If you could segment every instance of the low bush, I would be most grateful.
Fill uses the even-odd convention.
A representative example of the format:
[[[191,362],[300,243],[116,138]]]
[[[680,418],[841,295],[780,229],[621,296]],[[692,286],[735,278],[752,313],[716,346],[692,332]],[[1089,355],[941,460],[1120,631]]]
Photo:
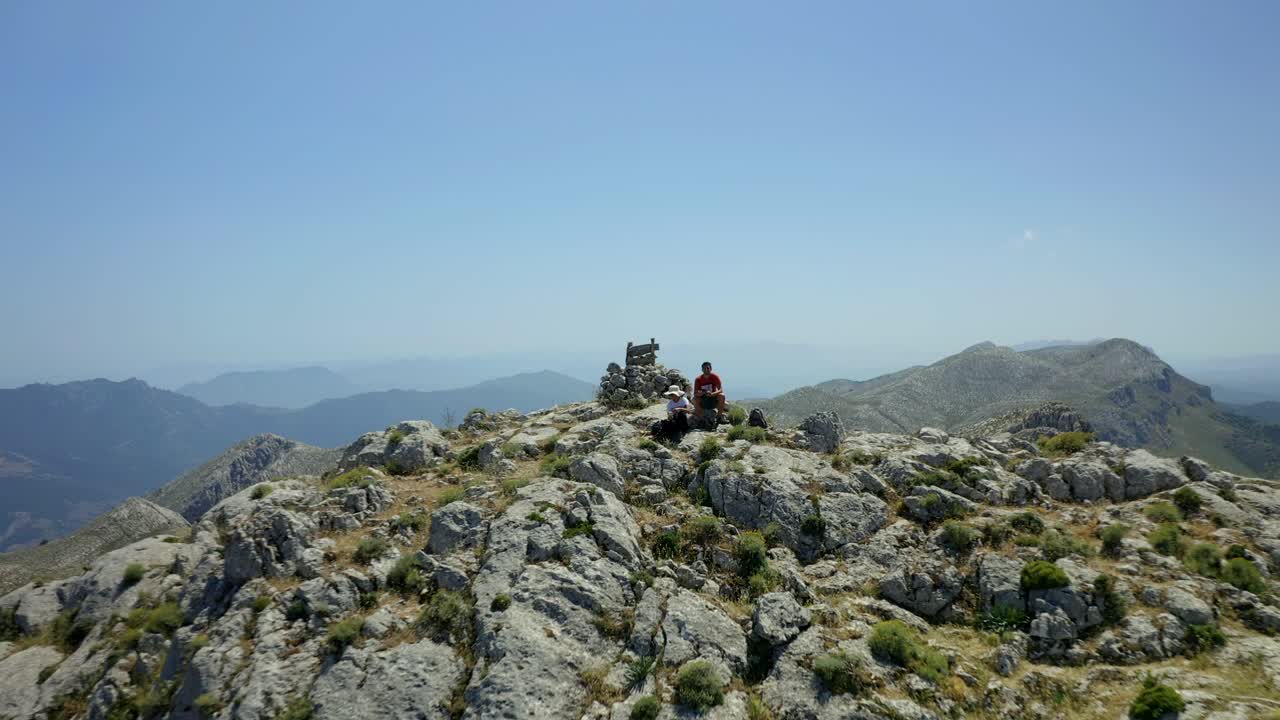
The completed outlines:
[[[529,485],[531,480],[524,478],[509,478],[502,481],[500,486],[503,496],[510,498],[516,497],[520,489]]]
[[[563,539],[570,539],[582,535],[592,535],[594,530],[594,524],[590,521],[585,520],[572,525],[567,525],[562,533]]]
[[[748,415],[746,409],[738,405],[731,405],[728,410],[728,419],[732,426],[741,426],[746,422]]]
[[[0,642],[9,642],[17,640],[22,634],[21,628],[16,619],[16,608],[11,607],[9,608],[0,608]]]
[[[464,450],[456,456],[456,461],[459,467],[465,470],[476,470],[480,468],[480,454],[481,446],[477,444],[470,447]]]
[[[131,563],[126,568],[122,576],[121,582],[121,586],[126,588],[135,585],[142,580],[146,572],[146,567],[139,563]]]
[[[295,599],[286,607],[285,616],[286,621],[293,622],[300,620],[308,620],[311,614],[309,609],[304,601],[300,599]]]
[[[656,664],[657,658],[652,655],[643,655],[628,664],[626,672],[627,678],[627,687],[633,689],[637,688],[644,684]]]
[[[1008,524],[1013,528],[1023,533],[1034,535],[1038,535],[1044,532],[1046,526],[1040,516],[1033,512],[1027,511],[1012,515],[1008,520]]]
[[[967,524],[952,520],[948,520],[944,524],[939,538],[942,545],[957,554],[966,554],[970,552],[979,544],[980,532]]]
[[[1190,548],[1183,557],[1183,562],[1186,567],[1196,573],[1209,577],[1217,577],[1221,569],[1223,558],[1221,550],[1212,543],[1198,543]]]
[[[1113,557],[1119,556],[1122,552],[1123,548],[1123,541],[1131,528],[1125,524],[1114,524],[1106,527],[1101,531],[1100,536],[1102,543],[1103,554]]]
[[[547,518],[540,512],[534,511],[529,513],[526,517],[527,520],[540,524],[544,524],[548,522]]]
[[[777,589],[781,583],[781,578],[777,573],[767,569],[755,573],[747,578],[747,584],[746,588],[748,596],[753,599],[773,591]]]
[[[337,622],[329,626],[326,636],[326,644],[332,653],[339,655],[359,638],[364,626],[364,617],[354,616]]]
[[[868,641],[868,647],[877,658],[907,668],[925,680],[937,683],[949,670],[948,661],[941,653],[923,644],[914,630],[903,622],[896,620],[887,620],[874,625]]]
[[[738,564],[738,573],[744,577],[749,577],[767,569],[768,565],[767,552],[767,545],[763,535],[759,532],[749,531],[741,534],[737,542],[735,554]]]
[[[1012,529],[1005,523],[998,521],[992,521],[984,524],[979,527],[983,541],[988,546],[994,548],[1002,547],[1009,540],[1012,535]]]
[[[661,709],[661,704],[655,696],[651,695],[646,695],[637,700],[633,705],[628,716],[629,720],[656,720]]]
[[[1183,520],[1183,515],[1181,510],[1173,504],[1166,501],[1158,501],[1147,506],[1143,511],[1146,518],[1156,523],[1175,523]]]
[[[132,611],[126,619],[126,625],[133,628],[138,628],[150,633],[162,634],[168,636],[178,629],[183,623],[183,615],[176,602],[165,602],[150,608],[138,608]]]
[[[802,519],[800,529],[802,534],[815,538],[820,538],[824,536],[826,527],[826,522],[820,514],[813,513],[806,516]]]
[[[680,551],[680,543],[678,533],[672,530],[659,533],[655,538],[653,542],[653,552],[656,557],[663,559],[671,559],[677,557]]]
[[[688,543],[703,546],[709,546],[715,544],[721,536],[721,522],[717,517],[704,515],[696,517],[686,522],[682,527],[681,533]]]
[[[262,483],[261,484],[255,485],[250,495],[252,500],[259,500],[264,498],[273,492],[274,488],[270,483]]]
[[[1192,656],[1222,648],[1227,644],[1227,638],[1217,626],[1209,624],[1210,625],[1189,625],[1184,638],[1187,648],[1187,655]]]
[[[357,605],[362,609],[368,610],[377,607],[380,600],[380,594],[376,591],[361,592],[357,599]]]
[[[427,587],[428,581],[417,558],[413,555],[406,555],[398,559],[387,575],[386,586],[390,589],[394,590],[403,595],[417,595]]]
[[[1040,536],[1028,534],[1021,534],[1013,537],[1013,544],[1018,547],[1039,547],[1041,540]]]
[[[631,573],[629,580],[632,585],[642,584],[646,587],[653,587],[655,580],[653,574],[645,570],[638,570]]]
[[[971,480],[974,475],[978,475],[973,471],[977,468],[990,465],[991,461],[984,457],[972,456],[958,459],[947,462],[943,467],[943,471],[953,474],[964,480]]]
[[[1090,432],[1077,432],[1060,433],[1054,436],[1040,439],[1036,443],[1044,454],[1055,456],[1063,456],[1073,454],[1082,450],[1094,439],[1094,434]]]
[[[1232,558],[1223,565],[1220,576],[1222,580],[1236,587],[1256,594],[1261,593],[1265,590],[1265,583],[1260,572],[1254,564],[1245,558]]]
[[[857,658],[841,652],[818,656],[813,662],[813,671],[828,691],[833,694],[859,694],[864,686],[861,670],[861,665]]]
[[[1060,588],[1069,586],[1070,581],[1065,572],[1051,562],[1043,560],[1034,560],[1026,564],[1022,569],[1020,579],[1022,589],[1028,591]]]
[[[435,508],[439,509],[455,502],[463,500],[466,496],[467,487],[455,486],[444,489],[437,497],[434,504]]]
[[[400,444],[405,439],[405,433],[398,429],[391,429],[388,433],[386,438],[388,447],[394,447]]]
[[[570,457],[553,452],[544,456],[539,464],[539,469],[542,474],[555,477],[568,478],[569,474],[569,469],[572,462]]]
[[[379,537],[366,537],[361,539],[357,547],[353,553],[353,559],[356,563],[367,565],[387,554],[390,546],[386,539]]]
[[[1175,523],[1164,523],[1148,534],[1148,541],[1157,552],[1172,557],[1180,557],[1186,551],[1186,544],[1180,527]]]
[[[604,637],[619,641],[625,641],[629,639],[634,629],[635,623],[635,617],[633,608],[624,608],[616,611],[602,610],[598,611],[591,622]]]
[[[1247,560],[1248,552],[1244,546],[1237,544],[1231,544],[1228,548],[1225,554],[1226,559],[1246,558]]]
[[[311,701],[305,697],[296,696],[288,702],[283,710],[274,717],[274,720],[310,720],[314,711]]]
[[[331,478],[325,482],[326,488],[330,490],[351,487],[367,488],[372,484],[373,480],[372,471],[367,467],[361,466],[345,472]]]
[[[1170,687],[1160,683],[1152,677],[1148,676],[1143,682],[1143,687],[1131,705],[1129,711],[1129,719],[1134,720],[1159,720],[1167,715],[1179,713],[1185,708],[1185,702],[1177,691]]]
[[[1040,548],[1044,559],[1052,562],[1073,555],[1088,557],[1093,554],[1093,548],[1088,543],[1060,530],[1049,530],[1041,536]]]
[[[721,704],[724,700],[723,683],[718,673],[710,663],[704,660],[693,660],[681,667],[675,679],[675,698],[678,703],[693,711],[701,713]]]
[[[713,437],[706,437],[698,448],[697,457],[700,462],[707,462],[718,458],[722,452],[722,448],[718,440]]]
[[[1191,488],[1184,486],[1175,491],[1172,496],[1173,503],[1186,515],[1190,515],[1199,511],[1203,505],[1203,500],[1199,494]]]
[[[767,438],[767,432],[764,428],[742,425],[736,425],[729,430],[726,436],[729,441],[746,440],[754,444],[764,442]]]
[[[404,512],[393,519],[392,524],[393,529],[398,532],[403,530],[411,533],[415,533],[419,532],[426,527],[426,517],[422,514],[411,512]]]
[[[1115,589],[1114,579],[1107,575],[1103,574],[1096,577],[1093,583],[1093,588],[1096,598],[1100,601],[1102,618],[1104,626],[1112,626],[1122,621],[1127,612],[1127,603],[1124,596]]]
[[[491,602],[490,609],[495,612],[500,612],[504,611],[510,607],[512,603],[512,599],[510,595],[505,593],[496,594]]]
[[[472,609],[466,597],[461,593],[448,590],[440,590],[434,594],[420,612],[416,625],[419,630],[439,642],[457,642],[466,638],[470,628]]]

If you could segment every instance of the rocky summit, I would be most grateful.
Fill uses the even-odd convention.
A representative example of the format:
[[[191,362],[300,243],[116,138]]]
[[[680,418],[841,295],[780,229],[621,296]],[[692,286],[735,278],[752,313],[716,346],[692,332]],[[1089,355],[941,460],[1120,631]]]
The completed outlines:
[[[924,427],[910,434],[867,432],[835,413],[818,414],[787,430],[726,424],[663,446],[647,434],[663,407],[639,401],[682,379],[611,367],[604,382],[628,395],[526,414],[471,412],[456,431],[408,421],[355,439],[323,476],[272,480],[245,488],[202,513],[187,533],[142,539],[91,560],[80,575],[23,586],[0,599],[0,718],[210,718],[260,720],[379,718],[803,719],[1066,718],[1266,718],[1280,712],[1280,483],[1224,473],[1192,457],[1170,459],[1092,439],[1086,419],[1056,406],[979,438]]]

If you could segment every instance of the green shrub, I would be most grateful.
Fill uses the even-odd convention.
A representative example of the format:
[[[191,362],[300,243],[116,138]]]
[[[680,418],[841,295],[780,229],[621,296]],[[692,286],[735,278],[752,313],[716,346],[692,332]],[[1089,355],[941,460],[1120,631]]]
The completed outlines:
[[[1012,515],[1008,520],[1008,524],[1014,529],[1026,534],[1035,535],[1039,535],[1045,531],[1045,524],[1038,514],[1028,511]]]
[[[773,591],[780,585],[781,580],[778,574],[767,569],[751,574],[747,579],[747,592],[750,598],[755,598]]]
[[[222,708],[222,704],[213,693],[205,693],[196,697],[193,702],[193,705],[201,717],[214,717]]]
[[[427,585],[427,579],[423,573],[421,564],[413,554],[400,557],[387,575],[386,586],[404,595],[418,595]]]
[[[191,638],[187,646],[194,652],[208,645],[210,641],[210,637],[206,634],[200,633]]]
[[[747,720],[774,720],[774,714],[758,695],[753,693],[748,697],[746,710],[747,714]]]
[[[357,604],[360,608],[368,610],[377,607],[380,600],[380,595],[376,590],[360,593],[357,600]]]
[[[803,534],[815,538],[821,538],[825,535],[826,522],[819,513],[813,513],[806,516],[802,519],[800,529]]]
[[[1086,445],[1094,439],[1094,434],[1089,432],[1063,432],[1052,437],[1040,438],[1037,442],[1040,450],[1046,454],[1054,456],[1063,456],[1073,454],[1084,449]]]
[[[719,540],[721,533],[721,522],[717,517],[704,515],[692,519],[686,522],[682,528],[682,534],[689,543],[704,546],[714,545]]]
[[[949,671],[949,663],[941,653],[923,644],[914,630],[901,621],[889,620],[878,623],[873,627],[867,646],[877,658],[905,667],[924,679],[936,683]]]
[[[813,662],[813,669],[815,674],[820,680],[825,688],[832,694],[859,694],[864,686],[863,679],[861,675],[861,664],[857,658],[840,652],[818,656]]]
[[[1010,605],[996,604],[980,615],[977,624],[979,628],[989,632],[1002,633],[1021,629],[1027,622],[1027,616],[1022,608]]]
[[[1130,720],[1159,720],[1166,715],[1180,713],[1185,707],[1185,702],[1177,691],[1168,686],[1161,684],[1152,677],[1148,676],[1143,682],[1143,688],[1130,706],[1129,715]]]
[[[1254,564],[1245,558],[1232,558],[1222,566],[1221,579],[1226,582],[1240,589],[1257,594],[1265,591],[1265,584],[1260,572]]]
[[[1220,549],[1212,543],[1198,543],[1190,548],[1186,553],[1183,559],[1184,565],[1194,572],[1209,577],[1214,577],[1218,576],[1223,559]]]
[[[771,521],[760,532],[768,547],[775,547],[782,544],[781,534],[782,530],[781,524],[775,521]]]
[[[1114,524],[1108,526],[1101,531],[1100,535],[1102,542],[1103,554],[1114,557],[1120,555],[1123,549],[1123,541],[1131,528],[1125,524]]]
[[[646,587],[653,587],[655,579],[653,575],[649,572],[645,570],[639,570],[632,572],[629,578],[631,585],[642,584]]]
[[[657,658],[651,655],[640,656],[634,661],[628,664],[626,673],[627,677],[627,686],[632,689],[640,687],[644,683],[656,664]]]
[[[729,430],[726,436],[729,441],[746,440],[752,443],[759,443],[764,442],[767,438],[767,432],[764,428],[742,425],[736,425]]]
[[[971,456],[950,461],[945,464],[942,469],[944,472],[952,474],[963,480],[972,480],[978,473],[973,472],[977,468],[987,466],[991,464],[990,460],[984,457]]]
[[[465,596],[457,591],[441,590],[434,594],[421,611],[417,620],[418,629],[439,642],[457,642],[466,638],[470,627],[472,609]]]
[[[512,603],[512,599],[510,595],[505,593],[500,593],[495,596],[491,602],[490,607],[491,611],[500,612],[504,611],[510,607]]]
[[[670,559],[679,556],[680,547],[679,534],[672,530],[659,533],[655,538],[653,542],[653,550],[654,556],[663,559]]]
[[[731,405],[728,410],[728,421],[734,426],[741,426],[746,422],[748,415],[746,409],[738,405]]]
[[[1002,547],[1010,538],[1012,534],[1012,529],[1005,523],[998,521],[992,521],[984,524],[979,527],[983,541],[988,546],[994,548]]]
[[[555,477],[567,478],[569,474],[569,469],[572,463],[571,459],[567,456],[552,452],[544,456],[539,464],[540,473]]]
[[[1186,551],[1186,544],[1179,526],[1174,523],[1166,523],[1160,525],[1148,535],[1148,540],[1154,549],[1166,556],[1179,557]]]
[[[707,462],[718,458],[722,452],[722,448],[718,440],[713,437],[706,437],[698,448],[697,458],[701,462]]]
[[[972,551],[979,542],[980,534],[977,530],[967,524],[952,520],[948,520],[944,524],[940,536],[940,541],[942,545],[957,554],[966,554]]]
[[[643,450],[652,451],[659,449],[660,447],[659,443],[648,437],[644,437],[637,444],[638,448]]]
[[[1158,501],[1147,506],[1143,511],[1145,516],[1154,523],[1176,523],[1183,520],[1183,513],[1174,505],[1166,501]]]
[[[686,663],[678,672],[675,682],[675,697],[677,702],[685,707],[700,713],[721,704],[724,698],[722,681],[714,667],[706,660],[695,660]]]
[[[384,538],[378,537],[366,537],[361,539],[356,549],[353,554],[353,560],[358,563],[366,565],[386,555],[390,547],[388,543]]]
[[[142,580],[146,572],[146,567],[139,563],[131,563],[126,568],[123,574],[121,582],[121,586],[126,588],[135,585]]]
[[[1248,555],[1248,551],[1244,546],[1237,544],[1233,544],[1228,547],[1225,555],[1226,559],[1230,559],[1243,558],[1247,559]]]
[[[1192,656],[1205,652],[1209,652],[1225,646],[1228,639],[1216,625],[1189,625],[1184,638],[1187,648],[1187,655]]]
[[[507,497],[514,497],[518,494],[518,490],[530,484],[531,480],[524,478],[508,478],[501,482],[500,487],[503,495]]]
[[[398,429],[391,429],[387,435],[387,443],[388,447],[394,447],[400,444],[405,439],[405,433]]]
[[[1049,530],[1041,536],[1040,548],[1044,559],[1052,562],[1073,555],[1088,557],[1093,554],[1093,549],[1089,544],[1069,534],[1056,530]]]
[[[1197,492],[1189,487],[1184,486],[1175,491],[1172,496],[1173,503],[1186,515],[1190,515],[1199,511],[1203,505],[1203,500]]]
[[[294,622],[300,620],[308,620],[311,614],[309,609],[304,601],[300,599],[296,599],[286,608],[285,617],[288,622]]]
[[[1039,547],[1041,540],[1040,536],[1027,534],[1021,534],[1013,537],[1013,544],[1018,547]]]
[[[1111,626],[1117,624],[1125,617],[1127,610],[1127,604],[1123,595],[1116,591],[1114,581],[1110,576],[1103,574],[1096,577],[1093,584],[1095,596],[1101,600],[1102,610],[1102,618],[1104,626]]]
[[[656,720],[659,714],[661,707],[659,700],[653,695],[646,695],[637,700],[632,706],[629,716],[629,720]]]
[[[326,643],[329,649],[335,654],[341,654],[344,649],[355,642],[359,637],[364,625],[364,617],[355,616],[344,619],[329,626],[326,637]]]
[[[345,472],[331,478],[325,482],[325,486],[329,490],[351,487],[367,488],[373,483],[371,471],[368,467],[361,466]]]
[[[634,611],[631,607],[615,611],[603,610],[598,611],[591,622],[601,634],[607,638],[620,641],[625,641],[629,639],[634,629],[635,621]]]
[[[1034,560],[1023,566],[1020,579],[1022,589],[1028,591],[1060,588],[1069,586],[1070,582],[1066,574],[1063,570],[1052,563],[1044,560]]]
[[[21,628],[16,619],[16,608],[12,607],[10,608],[0,608],[0,642],[9,642],[17,640],[22,634]]]
[[[1234,503],[1238,501],[1238,496],[1233,488],[1227,487],[1229,488],[1222,488],[1218,489],[1218,493],[1221,498],[1230,502]]]
[[[540,512],[535,511],[529,513],[526,517],[527,520],[540,524],[544,524],[548,522],[546,517]]]
[[[272,485],[268,483],[261,483],[254,486],[250,496],[252,500],[259,500],[271,494],[274,489]]]
[[[767,545],[764,537],[760,532],[749,531],[741,534],[738,539],[735,553],[738,565],[738,573],[744,577],[750,577],[768,568],[767,551]]]
[[[126,620],[126,624],[131,627],[142,628],[145,632],[170,635],[183,624],[183,615],[176,602],[164,602],[152,608],[139,608],[132,611]]]
[[[412,533],[420,532],[426,525],[426,518],[422,514],[411,512],[404,512],[393,519],[392,524],[394,530],[398,532],[402,530],[406,530]]]
[[[563,539],[570,539],[582,535],[593,535],[594,523],[585,520],[573,525],[567,525],[562,534]]]
[[[458,454],[456,460],[459,467],[465,470],[476,470],[480,468],[480,455],[481,445],[473,445]]]
[[[305,697],[295,696],[288,703],[283,710],[274,717],[274,720],[310,720],[313,713],[313,707],[311,701]]]

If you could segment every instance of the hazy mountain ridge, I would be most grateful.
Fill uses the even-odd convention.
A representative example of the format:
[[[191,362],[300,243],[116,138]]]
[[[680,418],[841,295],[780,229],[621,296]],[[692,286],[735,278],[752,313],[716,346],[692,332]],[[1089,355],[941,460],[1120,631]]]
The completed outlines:
[[[1063,401],[1079,409],[1098,429],[1100,437],[1130,447],[1145,447],[1170,454],[1188,452],[1237,471],[1275,475],[1280,466],[1263,458],[1269,457],[1269,435],[1254,423],[1243,423],[1227,417],[1227,410],[1216,405],[1208,388],[1177,373],[1150,349],[1129,340],[1115,339],[1099,343],[1044,348],[1022,352],[988,343],[979,344],[933,364],[862,382],[837,380],[797,390],[760,403],[777,420],[788,425],[819,409],[837,412],[849,427],[888,432],[912,432],[926,425],[954,430],[978,425],[985,419],[1018,412],[1045,401]]]
[[[323,367],[312,366],[281,370],[243,371],[224,373],[207,381],[187,384],[177,389],[178,393],[192,397],[210,406],[220,406],[241,403],[265,407],[295,409],[306,407],[322,400],[353,395],[360,392],[360,388],[342,375]]]
[[[407,419],[428,419],[442,425],[450,412],[459,420],[473,407],[527,411],[593,397],[594,386],[550,371],[495,379],[467,388],[438,392],[388,391],[326,401],[295,411],[243,405],[211,407],[184,395],[151,387],[140,380],[122,381],[93,380],[56,385],[32,385],[0,392],[0,451],[8,459],[0,468],[0,506],[3,510],[0,550],[64,533],[125,498],[150,492],[251,436],[271,433],[322,448],[344,445],[371,427],[382,427]]]

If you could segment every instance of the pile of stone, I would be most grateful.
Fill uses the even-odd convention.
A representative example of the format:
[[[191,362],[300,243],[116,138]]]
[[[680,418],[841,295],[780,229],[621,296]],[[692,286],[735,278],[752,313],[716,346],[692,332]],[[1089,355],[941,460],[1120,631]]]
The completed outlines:
[[[623,405],[659,397],[673,384],[688,393],[691,389],[691,383],[679,370],[668,369],[657,363],[656,356],[659,345],[651,338],[650,344],[637,345],[628,342],[625,367],[615,363],[610,363],[600,382],[599,397],[602,401],[615,405]]]

